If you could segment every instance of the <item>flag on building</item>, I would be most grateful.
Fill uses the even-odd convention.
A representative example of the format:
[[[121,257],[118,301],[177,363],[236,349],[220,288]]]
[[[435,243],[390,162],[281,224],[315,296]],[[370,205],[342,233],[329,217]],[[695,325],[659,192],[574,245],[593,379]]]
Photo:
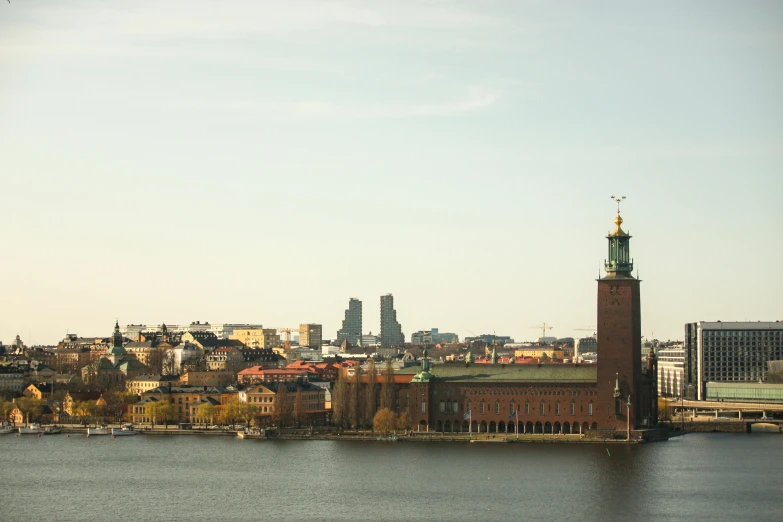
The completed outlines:
[[[517,413],[518,412],[514,411],[510,413],[509,418],[513,419],[516,418],[517,418]]]
[[[471,418],[471,411],[469,411],[463,415],[464,419],[466,420],[470,420]]]

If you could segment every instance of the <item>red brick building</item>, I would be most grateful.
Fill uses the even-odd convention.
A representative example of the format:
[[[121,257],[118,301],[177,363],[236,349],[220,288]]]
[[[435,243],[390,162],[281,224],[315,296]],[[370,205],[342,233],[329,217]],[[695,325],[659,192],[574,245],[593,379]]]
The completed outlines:
[[[480,432],[558,433],[569,434],[597,430],[605,435],[652,427],[657,421],[655,382],[656,363],[652,356],[646,370],[642,369],[641,350],[640,281],[633,277],[629,246],[631,237],[620,228],[622,221],[618,211],[615,230],[608,235],[608,257],[605,264],[606,276],[598,280],[597,317],[599,355],[597,364],[460,364],[431,365],[425,355],[420,368],[400,370],[399,374],[416,373],[409,385],[397,386],[397,410],[408,410],[413,431]]]

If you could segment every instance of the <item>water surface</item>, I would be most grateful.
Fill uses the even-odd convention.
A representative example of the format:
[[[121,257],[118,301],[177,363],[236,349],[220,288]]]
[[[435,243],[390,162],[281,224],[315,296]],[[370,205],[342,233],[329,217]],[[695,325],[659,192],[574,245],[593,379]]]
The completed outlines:
[[[87,437],[82,436],[0,437],[0,461],[4,477],[0,498],[5,520],[419,520],[485,521],[570,519],[575,521],[622,520],[779,520],[783,513],[783,436],[771,434],[691,434],[665,442],[633,446],[609,445],[520,444],[370,443],[327,441],[245,441],[233,438],[186,436]]]

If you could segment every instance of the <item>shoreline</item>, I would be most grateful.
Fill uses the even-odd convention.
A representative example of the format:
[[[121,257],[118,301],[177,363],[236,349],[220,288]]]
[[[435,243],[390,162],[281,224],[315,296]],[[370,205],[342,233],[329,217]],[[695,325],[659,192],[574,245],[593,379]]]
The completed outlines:
[[[583,435],[559,434],[485,434],[478,435],[416,432],[404,434],[397,434],[395,438],[390,440],[386,436],[369,432],[338,433],[330,431],[311,431],[304,429],[295,430],[291,433],[250,434],[239,435],[240,431],[199,429],[181,430],[175,426],[167,428],[157,427],[151,428],[137,426],[137,435],[152,436],[193,436],[216,437],[235,437],[245,440],[274,441],[321,441],[325,440],[357,442],[443,443],[486,444],[639,444],[670,439],[683,433],[659,430],[640,436],[636,434],[629,440],[618,438],[591,437]],[[60,426],[61,430],[60,436],[87,436],[85,426]],[[92,435],[91,437],[116,437],[112,435]],[[49,438],[54,435],[44,435]]]

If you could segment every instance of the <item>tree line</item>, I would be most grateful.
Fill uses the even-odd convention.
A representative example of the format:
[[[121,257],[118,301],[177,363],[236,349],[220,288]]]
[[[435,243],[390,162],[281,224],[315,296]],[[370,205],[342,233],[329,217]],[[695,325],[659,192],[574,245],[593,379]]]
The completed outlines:
[[[345,429],[352,428],[356,430],[369,429],[383,433],[390,433],[398,429],[407,429],[410,425],[410,417],[407,411],[400,411],[396,404],[393,377],[394,373],[391,359],[387,360],[384,374],[379,385],[375,360],[369,359],[365,373],[366,382],[362,385],[362,370],[360,364],[356,364],[353,379],[343,371],[338,372],[337,378],[332,395],[333,421],[338,428]]]

